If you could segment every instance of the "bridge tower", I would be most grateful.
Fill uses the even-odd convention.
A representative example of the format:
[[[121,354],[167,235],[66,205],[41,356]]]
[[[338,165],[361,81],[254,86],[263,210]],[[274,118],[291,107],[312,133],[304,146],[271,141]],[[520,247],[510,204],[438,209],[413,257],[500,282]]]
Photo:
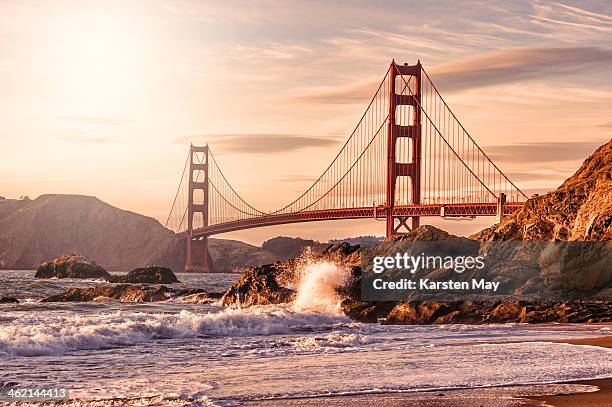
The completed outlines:
[[[208,166],[209,162],[208,145],[204,146],[198,146],[190,145],[189,160],[189,171],[187,221],[187,247],[185,271],[194,271],[209,272],[209,263],[208,240],[207,236],[202,237],[201,240],[194,239],[193,234],[194,218],[196,214],[201,214],[203,222],[202,227],[208,226],[208,203],[209,181],[209,173]],[[196,265],[194,259],[193,253],[194,246],[200,242],[202,250],[201,265]],[[197,196],[202,198],[201,201],[194,202],[194,196],[196,191],[200,191]],[[202,159],[198,158],[197,153],[202,154]]]
[[[398,65],[392,60],[390,70],[389,113],[387,139],[387,169],[386,192],[386,236],[389,237],[396,234],[401,233],[402,227],[408,231],[419,226],[420,222],[420,216],[412,216],[410,227],[408,223],[408,216],[395,216],[393,212],[395,204],[396,184],[398,177],[406,176],[410,178],[411,194],[411,205],[420,205],[421,153],[421,65],[419,60],[416,65]],[[407,163],[396,162],[396,156],[397,142],[399,138],[408,138],[411,142],[411,161]],[[397,106],[411,106],[410,113],[411,117],[410,124],[397,123]],[[400,92],[396,94],[397,76],[406,77],[413,77],[414,84],[408,95],[401,91],[405,82],[411,83],[408,78],[400,81]]]

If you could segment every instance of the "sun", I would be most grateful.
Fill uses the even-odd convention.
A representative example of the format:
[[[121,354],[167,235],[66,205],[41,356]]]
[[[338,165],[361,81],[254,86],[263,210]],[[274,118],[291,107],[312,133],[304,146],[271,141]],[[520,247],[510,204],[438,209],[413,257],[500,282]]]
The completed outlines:
[[[46,53],[45,57],[48,69],[48,79],[51,96],[55,101],[53,107],[57,116],[77,116],[81,115],[96,116],[119,115],[123,116],[146,97],[151,78],[151,68],[154,64],[155,54],[154,35],[145,18],[125,9],[83,7],[51,15],[48,21],[48,35],[46,39]]]

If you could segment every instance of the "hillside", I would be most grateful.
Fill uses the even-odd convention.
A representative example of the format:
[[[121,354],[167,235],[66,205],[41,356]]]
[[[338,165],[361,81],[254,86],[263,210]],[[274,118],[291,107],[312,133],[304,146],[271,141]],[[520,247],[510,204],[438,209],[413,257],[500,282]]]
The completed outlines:
[[[185,241],[152,218],[116,208],[94,197],[75,195],[50,195],[42,195],[34,200],[0,200],[0,268],[34,269],[42,262],[66,253],[77,253],[95,259],[97,263],[110,270],[127,270],[147,264],[162,264],[181,271],[185,261]],[[225,271],[240,267],[274,261],[276,256],[255,246],[233,240],[210,239],[210,252],[216,270]]]
[[[532,240],[607,241],[612,240],[612,140],[595,150],[591,156],[587,158],[577,172],[554,191],[528,200],[522,208],[501,222],[472,236],[472,238],[480,240]]]

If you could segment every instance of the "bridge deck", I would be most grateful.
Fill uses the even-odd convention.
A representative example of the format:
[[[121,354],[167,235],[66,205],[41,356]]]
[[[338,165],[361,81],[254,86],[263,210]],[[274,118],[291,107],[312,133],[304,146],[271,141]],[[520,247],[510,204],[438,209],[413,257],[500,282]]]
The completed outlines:
[[[202,237],[235,231],[268,226],[296,223],[318,221],[347,219],[384,218],[386,212],[384,207],[373,207],[318,210],[284,214],[273,214],[255,218],[231,221],[199,228],[193,230],[192,237]],[[437,216],[454,217],[489,216],[497,216],[497,203],[462,203],[457,204],[407,205],[395,206],[393,212],[394,216]],[[522,206],[523,202],[510,202],[503,205],[504,216],[511,214]]]

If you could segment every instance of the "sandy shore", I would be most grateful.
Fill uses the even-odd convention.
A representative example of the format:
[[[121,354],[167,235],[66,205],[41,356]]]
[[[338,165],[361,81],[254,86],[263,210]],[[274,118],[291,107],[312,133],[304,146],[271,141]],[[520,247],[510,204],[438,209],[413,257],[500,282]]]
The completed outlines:
[[[576,382],[576,384],[592,385],[598,387],[600,390],[592,393],[579,393],[534,397],[529,399],[538,402],[534,405],[544,406],[565,407],[608,407],[612,406],[612,379],[602,379],[600,380],[592,380]],[[578,345],[586,345],[612,348],[612,335],[603,337],[566,340],[560,342]]]
[[[262,401],[253,404],[247,403],[246,405],[295,407],[318,406],[322,405],[331,406],[368,406],[373,405],[385,407],[407,406],[416,407],[510,407],[518,406],[539,407],[612,407],[612,379],[601,379],[549,385],[523,386],[445,391],[371,394],[328,397],[319,397],[311,399],[298,399]],[[612,348],[612,335],[607,336],[579,339],[563,340],[558,342],[579,345],[586,345]],[[545,394],[554,392],[554,395],[534,396],[529,394]],[[592,391],[594,386],[598,387],[599,391]]]

